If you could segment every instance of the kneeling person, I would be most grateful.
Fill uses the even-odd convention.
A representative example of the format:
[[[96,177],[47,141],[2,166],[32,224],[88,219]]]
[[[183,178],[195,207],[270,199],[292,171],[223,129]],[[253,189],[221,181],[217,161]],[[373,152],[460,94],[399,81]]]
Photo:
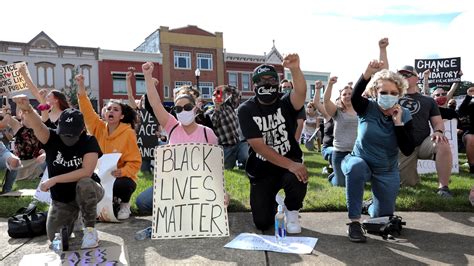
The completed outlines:
[[[295,138],[297,114],[303,107],[306,95],[306,83],[299,66],[299,57],[295,53],[284,57],[283,66],[289,68],[293,77],[294,89],[291,93],[283,95],[280,99],[278,74],[273,66],[267,65],[260,65],[254,70],[252,79],[256,96],[243,103],[238,110],[238,115],[243,135],[247,140],[251,147],[245,170],[251,182],[250,201],[254,223],[259,230],[266,230],[274,225],[274,217],[277,209],[275,197],[280,189],[285,189],[285,204],[287,208],[288,233],[301,233],[301,228],[298,215],[307,191],[308,172],[302,161],[302,152]]]
[[[74,223],[78,216],[79,211],[81,211],[85,228],[81,249],[98,247],[98,235],[95,227],[97,203],[103,198],[104,190],[98,182],[98,177],[93,173],[101,152],[100,148],[95,137],[86,134],[83,116],[79,110],[70,108],[63,111],[60,117],[57,130],[48,129],[34,110],[25,96],[14,97],[15,102],[23,112],[23,119],[27,120],[38,139],[44,146],[49,175],[49,179],[40,184],[40,190],[45,191],[50,190],[52,200],[47,219],[47,233],[50,240],[54,239],[55,233],[59,232],[66,225],[70,236],[74,227]]]

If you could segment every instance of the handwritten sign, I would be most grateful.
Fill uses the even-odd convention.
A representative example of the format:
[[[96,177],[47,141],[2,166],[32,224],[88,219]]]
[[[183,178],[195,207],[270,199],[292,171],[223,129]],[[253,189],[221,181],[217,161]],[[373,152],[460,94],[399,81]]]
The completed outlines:
[[[152,239],[159,239],[209,237],[223,237],[229,235],[227,211],[224,205],[224,181],[223,150],[219,145],[186,143],[188,144],[165,145],[157,147],[155,157],[152,233]]]
[[[264,235],[260,235],[252,233],[242,233],[223,247],[230,248],[248,250],[260,250],[277,252],[281,253],[302,254],[311,254],[319,238],[305,237],[285,237],[285,244],[280,244],[276,243],[275,236]]]
[[[140,109],[139,112],[141,119],[141,124],[138,130],[137,135],[137,141],[142,157],[150,160],[154,158],[154,150],[158,143],[158,139],[155,132],[158,128],[158,124],[155,119],[148,111],[144,109]]]
[[[457,132],[457,122],[456,118],[451,120],[444,120],[445,131],[445,135],[449,141],[450,146],[452,154],[452,166],[451,173],[459,173],[459,160],[458,155]],[[418,160],[417,171],[419,174],[436,173],[435,161],[431,160]]]
[[[25,80],[20,73],[19,70],[22,65],[26,65],[25,61],[24,62],[16,63],[13,64],[0,66],[0,95],[7,95],[13,92],[21,91],[27,89],[27,85]],[[26,68],[28,75],[29,77],[28,68]]]
[[[421,84],[423,80],[423,72],[428,69],[431,71],[428,81],[430,88],[435,86],[449,90],[452,83],[455,82],[461,81],[461,77],[460,73],[461,67],[461,57],[456,57],[454,58],[428,59],[415,59],[415,68],[419,76],[419,83]]]
[[[60,256],[52,252],[35,254],[24,255],[19,264],[20,265],[59,265],[128,265],[127,259],[124,250],[124,246],[110,246],[108,247],[100,247],[92,249],[71,251],[63,252]]]

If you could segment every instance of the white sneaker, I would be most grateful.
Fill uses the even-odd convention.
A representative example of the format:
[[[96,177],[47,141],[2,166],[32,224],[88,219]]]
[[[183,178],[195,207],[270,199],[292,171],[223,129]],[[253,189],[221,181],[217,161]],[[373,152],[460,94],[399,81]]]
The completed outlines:
[[[287,232],[291,234],[296,234],[301,233],[301,226],[299,220],[299,212],[298,210],[292,211],[287,210]]]
[[[97,230],[93,227],[86,227],[88,228],[84,228],[84,233],[81,249],[88,249],[98,247],[99,243],[98,235]]]
[[[127,219],[129,218],[131,213],[130,208],[130,204],[128,203],[121,203],[120,206],[120,210],[119,210],[117,215],[117,219],[122,220]]]

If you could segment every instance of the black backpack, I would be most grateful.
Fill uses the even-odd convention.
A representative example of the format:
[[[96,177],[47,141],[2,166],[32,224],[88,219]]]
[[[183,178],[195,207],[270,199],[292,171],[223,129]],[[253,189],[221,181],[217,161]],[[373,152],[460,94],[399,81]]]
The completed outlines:
[[[406,225],[406,222],[402,221],[402,217],[398,216],[386,216],[384,217],[372,218],[363,222],[364,227],[368,233],[379,235],[383,237],[383,239],[393,238],[394,235],[401,236],[402,225]]]

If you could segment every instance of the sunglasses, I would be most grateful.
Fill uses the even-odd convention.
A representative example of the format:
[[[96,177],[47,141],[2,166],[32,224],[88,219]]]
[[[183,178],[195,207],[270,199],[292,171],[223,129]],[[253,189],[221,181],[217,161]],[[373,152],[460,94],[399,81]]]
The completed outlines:
[[[261,79],[257,82],[256,83],[257,86],[266,85],[264,84],[278,85],[279,83],[278,79],[274,78],[276,77],[271,77],[269,78],[259,78]]]
[[[442,92],[444,93],[440,93],[434,94],[435,97],[446,96],[447,96],[447,92]]]
[[[410,78],[416,76],[416,75],[412,73],[408,73],[404,72],[400,74],[402,75],[402,76],[406,78]]]
[[[186,111],[191,111],[194,107],[194,105],[190,103],[189,103],[182,106],[178,106],[178,105],[174,107],[174,109],[177,114],[182,112],[183,110]]]

